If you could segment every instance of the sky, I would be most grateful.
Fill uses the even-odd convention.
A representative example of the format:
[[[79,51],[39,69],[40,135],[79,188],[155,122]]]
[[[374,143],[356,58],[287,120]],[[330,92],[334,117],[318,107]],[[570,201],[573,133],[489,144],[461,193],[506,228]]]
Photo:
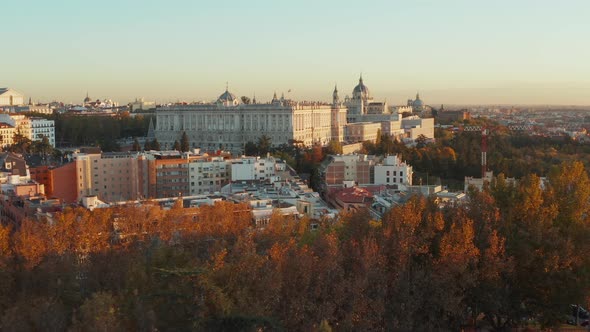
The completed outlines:
[[[0,37],[0,87],[11,87],[38,101],[81,102],[88,92],[91,98],[111,99],[124,104],[138,97],[159,102],[215,100],[228,87],[237,96],[256,96],[258,101],[269,101],[274,91],[296,100],[330,100],[336,83],[342,97],[351,94],[361,73],[375,100],[387,100],[389,104],[403,104],[418,91],[426,104],[543,104],[590,105],[590,0],[509,0],[356,1],[308,0],[194,1],[106,0],[97,1],[65,0],[21,0],[2,3],[2,33]]]

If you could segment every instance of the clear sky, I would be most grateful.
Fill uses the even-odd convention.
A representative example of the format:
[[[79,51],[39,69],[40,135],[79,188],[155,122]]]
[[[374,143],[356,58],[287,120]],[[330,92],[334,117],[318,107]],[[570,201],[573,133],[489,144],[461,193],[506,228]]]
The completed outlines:
[[[224,91],[227,80],[231,91],[240,96],[256,94],[258,101],[270,100],[273,90],[297,100],[329,100],[336,82],[342,97],[352,92],[360,72],[376,100],[387,99],[390,104],[402,104],[419,90],[423,100],[431,105],[483,103],[506,104],[563,104],[590,105],[590,0],[514,0],[350,1],[314,0],[188,1],[112,0],[90,1],[73,0],[35,1],[19,0],[2,3],[2,33],[0,37],[0,87],[11,87],[36,100],[49,101],[81,102],[88,90],[92,98],[109,98],[124,103],[138,96],[160,102],[182,100],[212,100]]]

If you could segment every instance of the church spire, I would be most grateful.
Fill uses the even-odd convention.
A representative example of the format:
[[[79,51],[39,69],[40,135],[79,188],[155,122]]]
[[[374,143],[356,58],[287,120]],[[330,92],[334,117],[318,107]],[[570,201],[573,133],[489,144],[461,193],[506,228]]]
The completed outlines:
[[[416,96],[416,100],[420,100],[419,92],[417,92]]]
[[[255,92],[253,95],[252,104],[256,104],[256,99]]]
[[[335,87],[333,93],[333,105],[335,105],[339,104],[339,97],[338,93],[337,84],[335,84]]]

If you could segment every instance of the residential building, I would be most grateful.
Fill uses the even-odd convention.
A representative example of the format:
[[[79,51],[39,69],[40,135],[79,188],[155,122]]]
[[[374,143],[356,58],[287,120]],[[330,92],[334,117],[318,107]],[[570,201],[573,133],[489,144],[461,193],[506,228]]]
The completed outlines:
[[[386,156],[382,163],[374,166],[374,184],[390,185],[396,187],[401,185],[406,186],[412,186],[412,173],[413,175],[412,166],[404,162],[397,156]]]
[[[43,137],[47,137],[49,144],[53,147],[55,147],[55,124],[54,120],[50,120],[42,118],[30,118],[30,125],[31,126],[30,133],[30,139],[33,141],[42,141]]]
[[[320,175],[326,187],[335,186],[343,186],[345,182],[349,181],[362,185],[371,184],[373,176],[372,174],[374,163],[374,161],[365,155],[358,155],[355,154],[351,155],[329,155],[319,168]]]
[[[148,165],[149,155],[134,153],[104,153],[100,154],[79,154],[75,156],[76,169],[77,175],[77,201],[83,197],[95,195],[102,201],[107,202],[134,200],[144,197],[148,197]],[[184,178],[188,178],[187,173]]]
[[[231,181],[258,180],[264,180],[276,174],[277,160],[272,157],[263,158],[257,157],[244,157],[231,160]]]
[[[8,123],[4,122],[0,122],[0,144],[2,148],[13,144],[13,141],[14,135],[16,131],[14,126]]]
[[[231,167],[229,162],[222,157],[203,157],[190,160],[189,165],[189,171],[190,183],[189,187],[190,195],[206,194],[210,193],[219,192],[223,186],[230,182],[230,177]]]
[[[190,161],[187,155],[184,156],[180,153],[176,151],[163,151],[151,153],[155,158],[149,161],[149,197],[154,197],[158,198],[186,196],[190,195],[189,163]]]

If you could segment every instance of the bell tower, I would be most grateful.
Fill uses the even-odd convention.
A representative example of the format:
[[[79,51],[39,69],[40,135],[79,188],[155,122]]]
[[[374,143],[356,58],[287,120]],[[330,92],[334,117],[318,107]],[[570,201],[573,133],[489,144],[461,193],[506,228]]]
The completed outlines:
[[[333,93],[333,104],[334,106],[338,106],[340,103],[337,87],[337,85],[336,84]]]

